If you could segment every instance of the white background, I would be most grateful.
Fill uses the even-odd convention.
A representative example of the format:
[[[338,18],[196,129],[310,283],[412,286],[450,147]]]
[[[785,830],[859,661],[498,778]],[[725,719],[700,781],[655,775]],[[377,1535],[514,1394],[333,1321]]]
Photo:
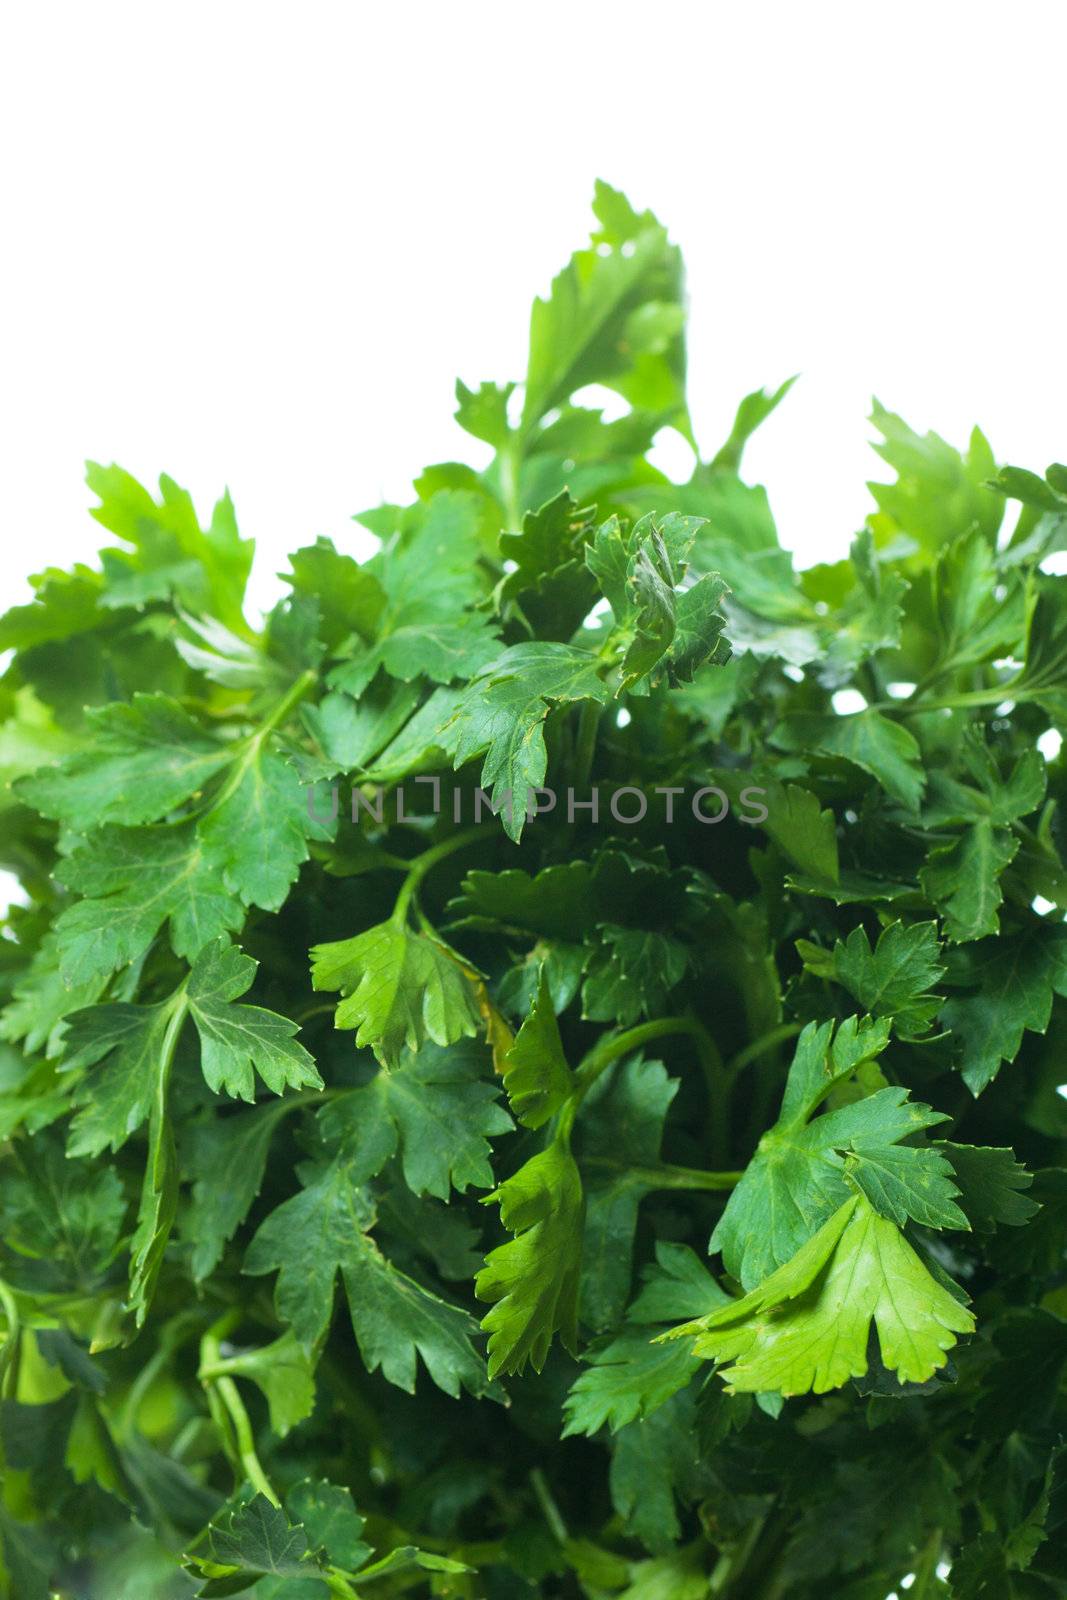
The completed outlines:
[[[452,383],[521,375],[529,302],[587,233],[593,177],[601,174],[659,213],[687,253],[691,301],[691,385],[698,434],[714,449],[742,392],[799,370],[803,379],[749,452],[749,473],[768,483],[785,541],[806,561],[842,553],[868,505],[864,479],[878,474],[865,419],[870,395],[957,442],[980,420],[1000,458],[1039,468],[1065,454],[1063,68],[1067,29],[1060,4],[768,4],[488,3],[117,4],[97,1],[8,8],[0,75],[5,286],[0,325],[4,521],[0,603],[24,599],[29,571],[92,556],[103,535],[87,515],[82,458],[115,459],[151,481],[162,468],[190,487],[204,509],[228,482],[243,530],[259,541],[254,598],[269,600],[285,551],[324,532],[359,553],[350,514],[384,497],[401,498],[423,464],[478,448],[451,423]]]

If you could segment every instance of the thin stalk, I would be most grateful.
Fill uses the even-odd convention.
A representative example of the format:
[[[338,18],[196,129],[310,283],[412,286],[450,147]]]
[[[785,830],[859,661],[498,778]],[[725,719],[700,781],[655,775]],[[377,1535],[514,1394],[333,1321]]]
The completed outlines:
[[[7,1326],[0,1349],[0,1395],[9,1399],[13,1394],[17,1377],[20,1327],[20,1318],[16,1300],[8,1285],[0,1278],[0,1303]]]
[[[262,741],[273,731],[284,723],[292,711],[317,681],[318,675],[313,669],[306,669],[291,685],[268,714],[257,730],[256,737]]]
[[[160,1048],[161,1060],[157,1083],[157,1106],[161,1115],[165,1113],[165,1102],[178,1041],[188,1012],[188,1001],[186,991],[188,978],[172,994],[168,1004],[172,1009]]]
[[[717,1045],[703,1023],[692,1014],[650,1020],[608,1037],[593,1047],[576,1070],[576,1090],[561,1113],[557,1136],[567,1138],[579,1105],[596,1080],[614,1061],[659,1038],[672,1035],[688,1035],[694,1042],[707,1087],[710,1129],[709,1145],[716,1167],[723,1162],[728,1145],[729,1083]]]
[[[263,1469],[257,1455],[250,1419],[234,1380],[230,1377],[213,1375],[221,1363],[221,1344],[223,1339],[240,1322],[241,1314],[237,1309],[226,1313],[206,1331],[201,1340],[199,1377],[205,1389],[213,1417],[220,1428],[224,1443],[229,1445],[236,1459],[235,1464],[255,1489],[278,1509],[281,1503]]]
[[[501,491],[508,531],[516,533],[520,532],[521,516],[519,493],[519,470],[521,454],[521,445],[519,435],[510,433],[499,450],[500,478]]]
[[[574,763],[574,786],[575,794],[586,788],[590,780],[602,707],[595,701],[590,700],[583,703],[579,714]]]
[[[116,1421],[116,1430],[124,1440],[136,1430],[137,1420],[142,1402],[158,1376],[169,1364],[177,1350],[202,1319],[202,1312],[191,1311],[178,1315],[163,1331],[156,1349],[139,1370],[126,1395]]]
[[[759,1057],[799,1034],[802,1028],[801,1023],[784,1023],[765,1033],[735,1054],[728,1063],[726,1069],[731,1078],[735,1077],[738,1073]]]
[[[423,879],[432,868],[454,852],[482,837],[482,829],[473,827],[458,832],[422,853],[410,865],[404,882],[397,897],[391,919],[393,923],[401,926],[405,923],[410,905]]]
[[[308,668],[296,679],[274,705],[253,733],[244,742],[244,748],[218,793],[212,798],[208,810],[215,810],[236,791],[252,763],[257,759],[260,749],[271,733],[284,723],[299,702],[317,681],[319,675]]]
[[[1030,691],[1015,687],[1009,682],[995,687],[961,692],[957,694],[928,700],[918,700],[914,697],[904,701],[879,702],[870,709],[878,710],[894,710],[905,715],[915,715],[947,709],[962,709],[987,705],[996,705],[1004,701],[1024,702],[1036,697]]]
[[[666,1163],[642,1166],[616,1162],[607,1157],[585,1157],[582,1165],[594,1170],[624,1172],[636,1182],[653,1189],[727,1191],[735,1187],[743,1175],[742,1171],[709,1171]]]
[[[694,1027],[693,1036],[705,1082],[708,1107],[708,1146],[709,1158],[715,1167],[723,1166],[727,1159],[730,1142],[732,1080],[723,1063],[721,1054],[715,1041],[706,1027],[690,1014]]]
[[[549,1488],[543,1473],[540,1469],[533,1469],[530,1474],[530,1481],[546,1522],[553,1536],[560,1545],[565,1544],[569,1536],[564,1520],[557,1504]]]
[[[321,1576],[331,1594],[339,1600],[359,1600],[358,1594],[352,1587],[344,1573],[338,1568],[330,1566],[326,1571],[315,1576]]]
[[[917,1600],[937,1592],[937,1569],[942,1557],[944,1539],[942,1527],[938,1526],[932,1530],[914,1569],[915,1578],[913,1592]]]
[[[229,1416],[233,1427],[238,1456],[245,1475],[254,1488],[276,1507],[280,1508],[281,1503],[259,1462],[249,1417],[234,1380],[229,1377],[222,1377],[211,1381]]]
[[[708,1589],[709,1596],[728,1595],[734,1588],[734,1580],[741,1575],[761,1537],[767,1518],[766,1513],[751,1522],[738,1543],[733,1549],[723,1553],[719,1558],[709,1580]]]
[[[686,1034],[703,1042],[710,1038],[703,1024],[695,1016],[679,1015],[651,1020],[609,1036],[594,1046],[578,1067],[577,1076],[584,1094],[600,1074],[615,1061],[648,1043],[664,1036]]]

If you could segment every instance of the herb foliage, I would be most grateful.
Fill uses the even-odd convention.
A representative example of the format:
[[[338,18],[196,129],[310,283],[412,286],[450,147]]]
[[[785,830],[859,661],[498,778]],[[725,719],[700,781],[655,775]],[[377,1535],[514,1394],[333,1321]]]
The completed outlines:
[[[3,860],[25,886],[0,943],[0,1376],[0,1592],[17,1600],[450,1596],[881,1600],[907,1577],[915,1599],[1067,1595],[1063,1374],[1067,1365],[1067,1105],[1061,1096],[1067,970],[1059,737],[1067,718],[1067,580],[1045,569],[1067,545],[1067,468],[1000,468],[978,429],[963,452],[874,406],[883,473],[848,559],[796,572],[742,454],[790,387],[747,395],[722,446],[697,448],[686,404],[682,259],[657,220],[599,184],[594,235],[534,305],[525,382],[457,387],[458,418],[483,466],[439,462],[417,479],[413,503],[365,513],[381,549],[362,565],[323,538],[292,555],[285,597],[256,629],[243,606],[252,553],[225,495],[206,524],[169,477],[154,495],[117,467],[89,469],[97,520],[119,539],[94,564],[39,575],[34,599],[0,618]],[[693,444],[692,474],[676,483],[654,465],[663,428]]]

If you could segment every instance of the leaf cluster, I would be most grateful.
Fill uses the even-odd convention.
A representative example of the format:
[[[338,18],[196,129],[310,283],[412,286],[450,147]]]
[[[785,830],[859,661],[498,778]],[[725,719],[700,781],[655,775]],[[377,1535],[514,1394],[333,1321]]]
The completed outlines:
[[[3,863],[22,883],[0,945],[0,1595],[10,1600],[354,1599],[419,1594],[466,1600],[788,1600],[1067,1596],[1064,1373],[1067,1369],[1067,898],[1059,748],[1067,717],[1067,583],[1050,559],[1067,547],[1067,468],[1002,468],[978,429],[962,450],[874,405],[883,475],[847,558],[797,572],[743,454],[791,386],[748,394],[719,448],[698,444],[685,399],[685,294],[680,254],[656,218],[599,184],[593,234],[534,305],[524,381],[457,385],[457,419],[482,464],[433,463],[410,501],[361,513],[379,548],[364,564],[322,538],[291,555],[284,599],[255,624],[244,601],[252,554],[226,494],[206,522],[169,477],[154,494],[117,467],[89,467],[95,517],[114,539],[95,563],[37,575],[33,600],[0,617]],[[665,430],[691,450],[691,469],[671,478],[657,464]]]

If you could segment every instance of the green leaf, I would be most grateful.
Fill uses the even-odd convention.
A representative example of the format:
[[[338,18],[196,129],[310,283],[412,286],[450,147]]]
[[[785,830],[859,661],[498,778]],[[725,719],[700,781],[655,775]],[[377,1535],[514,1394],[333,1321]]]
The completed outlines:
[[[242,606],[254,548],[253,542],[239,537],[232,503],[227,492],[216,504],[209,527],[201,529],[190,496],[167,476],[161,475],[159,502],[131,476],[117,466],[104,467],[92,462],[87,464],[86,482],[101,501],[90,512],[103,526],[133,547],[131,553],[119,550],[106,553],[106,569],[109,581],[106,605],[136,605],[167,596],[190,611],[211,613],[230,629],[244,630]]]
[[[997,1225],[1022,1226],[1039,1210],[1037,1203],[1021,1192],[1033,1183],[1032,1175],[1016,1159],[1011,1148],[977,1147],[938,1140],[936,1147],[950,1163],[959,1193],[959,1203],[973,1228],[982,1232],[992,1232]]]
[[[801,940],[800,952],[808,968],[843,985],[864,1011],[876,1017],[891,1016],[897,1034],[904,1039],[918,1038],[927,1032],[943,1001],[928,990],[945,974],[938,962],[939,946],[935,922],[907,924],[897,921],[882,929],[873,951],[864,928],[856,927],[845,941],[837,940],[832,952],[823,952]]]
[[[327,645],[334,648],[355,631],[368,641],[374,637],[385,602],[385,597],[378,579],[350,556],[338,553],[331,539],[319,537],[314,544],[297,550],[289,558],[291,573],[283,575],[297,594],[314,598],[320,610],[320,632]]]
[[[745,396],[739,404],[729,436],[709,463],[712,468],[726,470],[736,473],[740,470],[742,453],[750,437],[777,408],[797,380],[795,376],[786,380],[774,390],[759,389]]]
[[[606,1424],[613,1432],[651,1414],[689,1383],[699,1367],[698,1361],[679,1345],[654,1342],[655,1329],[648,1324],[661,1324],[680,1317],[698,1317],[731,1302],[689,1247],[660,1241],[656,1247],[656,1262],[644,1271],[644,1286],[628,1312],[628,1321],[619,1335],[596,1342],[584,1357],[591,1364],[574,1382],[565,1403],[565,1436],[577,1433],[593,1434]]]
[[[273,1094],[280,1094],[287,1088],[324,1087],[312,1057],[295,1038],[297,1024],[259,1006],[233,1003],[251,986],[258,964],[224,939],[204,948],[193,966],[186,991],[190,1013],[201,1039],[201,1066],[209,1088],[251,1102],[254,1098],[254,1071]]]
[[[483,382],[476,391],[470,389],[461,380],[457,380],[456,387],[457,410],[456,419],[465,430],[475,437],[496,447],[503,445],[509,433],[507,414],[508,401],[515,388],[514,384],[500,385]]]
[[[284,1577],[300,1577],[314,1572],[315,1568],[304,1529],[290,1524],[284,1512],[258,1493],[247,1502],[225,1507],[211,1522],[186,1559],[201,1565],[209,1561],[237,1572],[259,1575],[269,1574]]]
[[[890,796],[911,811],[917,810],[924,790],[925,776],[919,744],[907,728],[873,708],[850,715],[824,717],[804,714],[792,717],[775,735],[775,742],[787,749],[799,751],[813,749],[820,753],[845,759],[876,779]]]
[[[488,614],[463,608],[481,597],[483,586],[479,573],[481,502],[473,493],[444,489],[410,509],[381,552],[361,570],[378,584],[383,599],[369,644],[358,638],[351,647],[352,659],[333,669],[329,683],[358,697],[381,668],[397,679],[409,682],[421,676],[440,683],[469,679],[499,655],[501,647]]]
[[[51,933],[42,940],[26,972],[13,986],[13,998],[0,1015],[0,1038],[15,1042],[22,1042],[25,1052],[32,1055],[42,1050],[49,1059],[62,1055],[64,1046],[65,1019],[75,1011],[91,1005],[99,999],[107,979],[100,975],[78,984],[68,984],[63,977],[57,939]]]
[[[1044,1033],[1050,1022],[1054,994],[1067,994],[1067,947],[1057,934],[1034,928],[1007,937],[985,940],[955,954],[948,971],[953,987],[939,1013],[942,1024],[951,1031],[964,1081],[976,1095],[994,1079],[1002,1061],[1014,1061],[1027,1030]]]
[[[271,1429],[280,1437],[284,1437],[297,1425],[311,1415],[315,1400],[314,1367],[308,1355],[291,1329],[268,1345],[227,1355],[221,1365],[226,1375],[246,1377],[257,1384],[268,1403]]]
[[[947,1162],[933,1172],[924,1150],[900,1142],[946,1118],[925,1105],[909,1101],[906,1089],[894,1085],[811,1118],[832,1088],[882,1051],[887,1041],[888,1024],[848,1020],[832,1039],[832,1024],[808,1024],[798,1040],[778,1122],[765,1134],[713,1233],[710,1248],[722,1252],[726,1269],[749,1289],[788,1261],[849,1197],[849,1179],[860,1165],[873,1191],[878,1183],[877,1165],[893,1164],[898,1176],[891,1187],[893,1208],[933,1185],[943,1217],[954,1217],[931,1225],[967,1227],[966,1218],[950,1203],[955,1192]],[[887,1156],[885,1147],[899,1147],[899,1154]],[[909,1176],[903,1188],[900,1171]]]
[[[883,651],[896,649],[900,646],[905,599],[909,590],[909,582],[879,557],[870,529],[863,529],[852,543],[849,566],[856,581],[835,609],[832,627],[825,630],[825,653],[818,669],[820,681],[830,689],[850,681],[859,668]],[[803,581],[811,583],[811,572],[803,574]]]
[[[656,930],[604,926],[599,930],[601,942],[588,963],[582,991],[583,1015],[588,1020],[613,1022],[628,1027],[642,1016],[651,1016],[667,1008],[669,995],[684,978],[689,962],[689,951],[682,942]]]
[[[444,1047],[483,1030],[483,1021],[468,971],[448,948],[436,939],[389,920],[351,938],[311,948],[312,982],[316,990],[340,991],[344,997],[336,1008],[335,1026],[342,1029],[355,1028],[357,1047],[371,1047],[384,1068],[395,1069],[405,1048],[416,1053],[427,1040]]]
[[[148,1117],[156,1088],[164,1041],[173,1013],[168,1003],[146,1006],[112,1002],[79,1010],[69,1020],[65,1066],[69,1069],[92,1066],[106,1059],[105,1065],[90,1075],[76,1093],[78,1109],[71,1126],[70,1155],[98,1156],[107,1147],[117,1151]]]
[[[32,1162],[20,1161],[16,1168],[6,1163],[0,1197],[3,1237],[8,1247],[25,1259],[45,1262],[70,1288],[93,1289],[117,1255],[128,1204],[119,1174],[112,1167],[94,1166],[85,1161],[66,1157],[53,1134],[36,1136]]]
[[[1067,718],[1067,579],[1060,577],[1042,578],[1034,598],[1029,616],[1023,671],[1005,686],[1006,698],[1036,700],[1057,722]]]
[[[679,592],[675,600],[675,631],[673,641],[665,656],[668,680],[674,685],[690,683],[699,669],[708,663],[718,668],[729,662],[730,648],[724,636],[725,617],[721,606],[728,590],[724,581],[718,574],[701,576],[695,583]]]
[[[255,1276],[278,1270],[275,1300],[279,1315],[309,1352],[322,1342],[331,1318],[336,1276],[341,1274],[359,1352],[369,1373],[380,1370],[387,1381],[414,1393],[417,1361],[420,1356],[432,1380],[449,1395],[458,1396],[461,1386],[476,1395],[486,1391],[485,1369],[470,1340],[476,1326],[467,1314],[401,1273],[384,1257],[368,1233],[376,1214],[368,1192],[355,1180],[349,1160],[340,1157],[314,1170],[302,1191],[279,1205],[259,1228],[247,1252],[244,1271]]]
[[[365,1522],[356,1510],[350,1492],[325,1480],[304,1479],[290,1490],[286,1498],[289,1509],[301,1522],[314,1548],[324,1551],[333,1564],[349,1571],[356,1571],[368,1560],[372,1550],[361,1538]]]
[[[867,484],[883,515],[933,553],[956,536],[975,527],[992,543],[1003,516],[1003,503],[986,485],[997,468],[989,446],[979,429],[973,429],[966,454],[961,454],[934,432],[918,435],[899,417],[886,410],[875,399],[871,419],[884,441],[873,446],[898,474],[896,484],[871,483]]]
[[[422,685],[402,684],[378,678],[364,690],[358,701],[341,691],[328,694],[315,706],[302,706],[302,717],[331,764],[342,770],[356,771],[367,766],[401,730],[419,703]]]
[[[528,1360],[536,1372],[542,1369],[556,1331],[571,1354],[576,1352],[579,1279],[581,1258],[583,1201],[581,1177],[568,1147],[558,1140],[530,1160],[486,1199],[499,1204],[502,1223],[517,1237],[491,1251],[474,1285],[477,1296],[492,1304],[481,1325],[489,1335],[489,1374],[522,1372]]]
[[[74,984],[88,982],[140,958],[168,919],[172,946],[177,955],[193,958],[216,937],[241,926],[245,914],[239,900],[225,889],[189,823],[167,829],[127,828],[106,824],[59,865],[55,874],[65,885],[86,897],[59,914],[55,927],[64,981]]]
[[[263,1182],[271,1140],[281,1121],[295,1106],[291,1099],[265,1103],[249,1111],[215,1116],[190,1128],[184,1151],[186,1169],[194,1184],[182,1231],[191,1248],[191,1262],[194,1279],[199,1283],[208,1278],[219,1264],[226,1246],[250,1211]]]
[[[486,931],[520,931],[550,939],[576,939],[592,927],[592,880],[589,866],[583,859],[548,866],[534,876],[516,867],[497,873],[476,870],[467,873],[462,883],[460,896],[449,908],[460,916],[456,926]]]
[[[649,1416],[637,1418],[614,1434],[609,1481],[612,1503],[628,1530],[651,1550],[663,1551],[680,1537],[681,1529],[676,1507],[676,1496],[684,1493],[698,1476],[699,1448],[695,1431],[694,1402],[687,1388],[674,1395]],[[667,1575],[671,1600],[682,1594],[699,1592],[676,1587],[677,1571],[673,1568]],[[644,1591],[652,1598],[657,1594],[654,1587]]]
[[[241,903],[275,911],[283,905],[309,851],[309,840],[331,837],[333,825],[315,820],[310,811],[307,788],[290,762],[264,740],[253,738],[234,768],[223,791],[199,826],[198,837],[205,868]]]
[[[665,673],[671,683],[690,681],[698,667],[707,661],[725,662],[729,652],[721,640],[725,618],[718,608],[727,588],[719,576],[704,575],[688,588],[678,590],[686,571],[686,561],[700,526],[700,520],[673,513],[659,522],[649,514],[625,532],[615,518],[600,526],[584,557],[612,608],[621,649],[626,646],[621,664],[623,686],[644,692]]]
[[[104,586],[101,574],[78,562],[68,571],[49,567],[30,580],[35,591],[34,599],[28,604],[12,607],[0,616],[0,649],[26,652],[45,644],[68,641],[101,625],[100,601]]]
[[[868,1372],[868,1333],[875,1323],[883,1365],[903,1382],[924,1382],[943,1364],[958,1335],[973,1331],[974,1316],[931,1275],[894,1223],[880,1216],[862,1196],[846,1200],[797,1253],[748,1295],[707,1317],[672,1330],[668,1338],[692,1337],[694,1354],[719,1363],[730,1392],[824,1393]]]
[[[999,879],[1004,869],[1014,859],[1019,843],[1007,828],[995,826],[989,819],[983,818],[972,825],[951,844],[936,846],[930,852],[920,877],[923,892],[929,901],[941,909],[946,936],[955,943],[971,942],[996,933],[1000,926],[998,910],[1003,898]]]
[[[54,1552],[49,1542],[39,1529],[19,1521],[9,1515],[4,1507],[0,1506],[0,1549],[3,1553],[0,1568],[0,1584],[4,1584],[3,1593],[12,1600],[50,1600],[54,1592],[51,1581],[54,1567]]]
[[[599,241],[609,247],[603,255],[594,248],[578,251],[553,282],[548,300],[534,300],[522,422],[525,432],[580,387],[599,382],[618,389],[633,403],[684,411],[682,347],[677,322],[666,338],[662,353],[654,346],[644,352],[634,313],[651,302],[679,305],[682,291],[679,254],[650,212],[639,216],[629,210],[622,231],[619,225],[621,195],[598,181],[594,209],[603,226]],[[630,353],[635,332],[639,337],[636,360]]]
[[[645,1328],[626,1329],[613,1339],[594,1345],[585,1358],[590,1364],[575,1381],[565,1403],[565,1437],[577,1434],[593,1434],[606,1425],[614,1432],[641,1417],[649,1416],[686,1385],[699,1369],[699,1361],[678,1343],[663,1345],[652,1342],[652,1330]]]
[[[866,1139],[855,1143],[845,1165],[846,1176],[866,1197],[878,1213],[902,1226],[909,1220],[934,1229],[951,1228],[965,1230],[970,1226],[967,1217],[956,1202],[959,1191],[955,1183],[953,1166],[939,1149],[892,1144]]]
[[[935,681],[1000,656],[1010,654],[1019,646],[1025,631],[1024,591],[1017,579],[1009,580],[1007,593],[988,538],[978,529],[964,534],[941,551],[931,576],[930,636],[937,652],[927,675]]]
[[[378,1173],[389,1159],[399,1152],[405,1184],[415,1195],[430,1194],[447,1201],[452,1187],[462,1192],[471,1186],[487,1189],[493,1186],[490,1137],[512,1131],[512,1120],[498,1103],[496,1087],[484,1080],[484,1050],[425,1044],[416,1056],[405,1056],[394,1071],[379,1071],[368,1085],[345,1092],[319,1113],[319,1126],[327,1141],[339,1140],[361,1183]]]
[[[524,514],[521,533],[501,533],[499,545],[502,560],[515,566],[499,582],[495,597],[502,611],[515,606],[540,637],[566,642],[585,619],[596,598],[596,581],[585,563],[585,551],[595,526],[589,509],[581,509],[566,489],[535,510]]]
[[[766,806],[768,813],[764,829],[793,864],[816,881],[836,886],[840,876],[835,820],[832,811],[822,808],[815,794],[796,785],[782,785],[766,784]]]
[[[684,1244],[658,1240],[655,1249],[655,1261],[644,1269],[642,1287],[626,1314],[631,1322],[653,1324],[700,1317],[728,1301],[728,1297],[693,1250]]]
[[[82,832],[105,821],[121,822],[127,826],[161,818],[200,790],[232,760],[231,752],[208,735],[173,699],[163,694],[137,694],[132,701],[87,710],[92,747],[20,784],[18,793],[40,812]]]
[[[504,1081],[510,1104],[516,1118],[528,1128],[538,1128],[550,1119],[571,1095],[575,1087],[573,1075],[566,1060],[551,997],[546,969],[542,966],[533,1005],[503,1063]]]
[[[474,679],[470,689],[436,730],[432,738],[452,759],[455,769],[477,756],[484,756],[480,782],[491,794],[493,807],[503,811],[505,831],[516,841],[521,837],[531,793],[543,785],[548,765],[543,726],[550,709],[558,705],[581,701],[606,702],[610,693],[600,674],[602,663],[588,652],[562,644],[538,642],[512,645]]]
[[[612,1067],[600,1077],[585,1099],[577,1126],[581,1133],[580,1162],[586,1174],[586,1207],[582,1259],[580,1309],[582,1320],[598,1332],[617,1322],[630,1295],[634,1241],[641,1200],[655,1185],[647,1180],[648,1170],[658,1164],[665,1121],[678,1089],[678,1080],[669,1075],[662,1063],[635,1056]]]

